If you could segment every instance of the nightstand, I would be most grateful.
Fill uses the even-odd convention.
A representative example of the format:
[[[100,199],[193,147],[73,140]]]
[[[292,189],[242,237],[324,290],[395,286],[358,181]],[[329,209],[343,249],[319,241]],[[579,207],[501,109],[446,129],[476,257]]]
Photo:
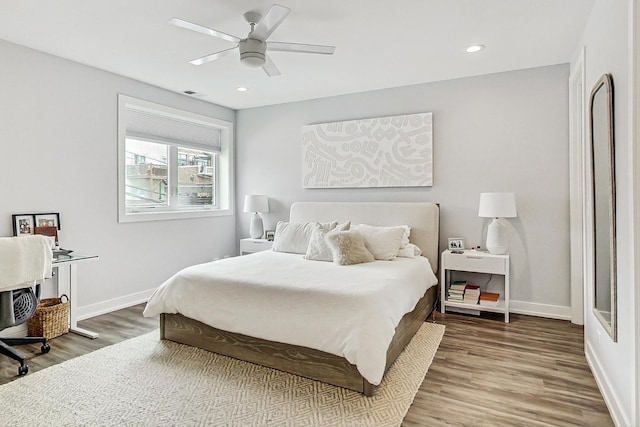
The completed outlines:
[[[240,255],[242,255],[268,250],[272,248],[273,241],[271,241],[264,239],[244,238],[240,240]]]
[[[469,310],[494,312],[499,313],[504,313],[505,317],[505,323],[509,323],[509,290],[510,286],[509,281],[510,259],[509,254],[499,255],[491,254],[487,252],[466,250],[459,254],[446,250],[441,254],[441,312],[444,313],[447,307],[451,307]],[[458,301],[449,301],[447,298],[448,290],[451,280],[451,270],[478,273],[483,273],[504,275],[504,289],[496,306],[491,306],[476,304],[470,304]]]

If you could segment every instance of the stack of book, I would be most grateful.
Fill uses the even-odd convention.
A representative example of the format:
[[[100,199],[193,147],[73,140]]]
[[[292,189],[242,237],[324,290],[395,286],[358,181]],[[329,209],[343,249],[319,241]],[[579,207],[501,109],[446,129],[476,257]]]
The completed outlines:
[[[467,284],[465,288],[463,302],[467,304],[478,304],[479,299],[480,295],[480,286],[476,285]]]
[[[464,302],[464,294],[466,286],[466,281],[455,281],[450,285],[448,295],[448,300],[451,301]]]
[[[479,302],[481,306],[497,306],[498,304],[499,299],[500,295],[499,293],[483,292],[484,293],[481,293]]]

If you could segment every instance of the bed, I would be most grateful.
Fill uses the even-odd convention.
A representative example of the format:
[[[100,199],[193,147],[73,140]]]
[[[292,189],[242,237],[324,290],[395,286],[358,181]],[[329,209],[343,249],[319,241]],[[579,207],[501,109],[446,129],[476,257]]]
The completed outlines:
[[[371,396],[385,373],[434,308],[437,290],[439,207],[432,203],[341,203],[299,202],[291,205],[290,223],[347,222],[383,226],[407,225],[411,227],[410,241],[421,249],[423,257],[404,258],[347,266],[337,266],[332,263],[305,260],[300,254],[267,251],[190,267],[179,272],[156,291],[145,308],[145,316],[160,315],[160,338],[189,345],[350,389]]]

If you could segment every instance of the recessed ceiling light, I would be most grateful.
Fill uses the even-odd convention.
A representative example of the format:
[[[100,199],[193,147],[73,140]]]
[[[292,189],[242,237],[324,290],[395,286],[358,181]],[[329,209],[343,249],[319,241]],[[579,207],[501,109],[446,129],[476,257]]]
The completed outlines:
[[[473,53],[478,52],[484,49],[485,47],[484,45],[478,44],[477,45],[473,45],[469,46],[466,50],[467,53]]]
[[[237,91],[242,92],[246,92],[248,89],[245,87],[239,87],[238,86]]]

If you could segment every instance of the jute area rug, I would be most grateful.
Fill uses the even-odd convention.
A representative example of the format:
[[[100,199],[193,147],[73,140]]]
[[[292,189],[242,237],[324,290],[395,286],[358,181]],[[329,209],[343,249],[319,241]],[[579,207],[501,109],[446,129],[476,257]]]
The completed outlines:
[[[26,376],[0,387],[0,424],[18,426],[60,425],[117,426],[397,426],[401,424],[428,370],[444,333],[444,326],[425,322],[416,335],[391,368],[374,396],[369,398],[355,392],[168,341],[160,341],[157,331],[107,347]]]

